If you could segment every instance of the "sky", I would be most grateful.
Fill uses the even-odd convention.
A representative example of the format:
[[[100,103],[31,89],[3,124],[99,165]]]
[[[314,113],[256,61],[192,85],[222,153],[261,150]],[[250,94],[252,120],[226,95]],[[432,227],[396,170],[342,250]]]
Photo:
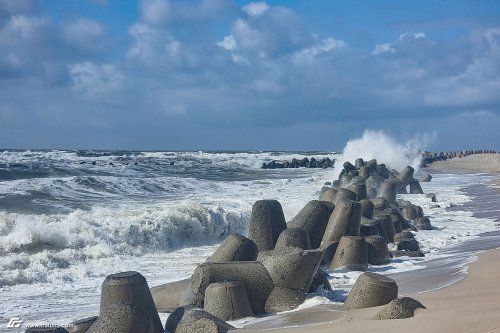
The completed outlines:
[[[494,0],[313,0],[269,1],[209,0],[0,0],[0,148],[194,150],[340,150],[349,139],[360,137],[366,129],[382,131],[402,141],[414,138],[425,141],[429,150],[500,149],[500,1]]]

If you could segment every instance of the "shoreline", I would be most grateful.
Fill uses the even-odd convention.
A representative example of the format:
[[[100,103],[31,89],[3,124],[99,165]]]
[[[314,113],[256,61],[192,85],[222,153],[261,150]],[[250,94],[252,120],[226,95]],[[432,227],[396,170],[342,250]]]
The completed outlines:
[[[316,320],[329,318],[329,322],[310,326],[294,327],[294,320],[290,321],[293,325],[282,328],[271,329],[276,332],[332,332],[332,328],[336,332],[386,332],[397,328],[403,332],[421,332],[425,330],[429,332],[471,332],[500,331],[500,302],[497,301],[500,296],[500,287],[497,282],[500,278],[500,265],[497,264],[500,257],[500,248],[479,254],[478,259],[470,264],[467,270],[468,274],[460,281],[450,286],[436,290],[408,295],[424,304],[428,309],[420,309],[415,312],[415,316],[411,318],[395,320],[375,320],[371,319],[384,307],[382,306],[344,312],[339,311],[327,317],[320,309],[312,309],[302,314],[311,322]],[[258,332],[269,331],[270,329],[243,329],[242,332]]]
[[[444,248],[439,251],[444,257],[430,260],[423,263],[426,267],[421,269],[387,275],[397,281],[399,288],[399,295],[413,297],[432,311],[436,294],[445,295],[442,304],[454,303],[455,288],[459,288],[460,292],[467,293],[477,288],[462,287],[462,283],[470,279],[470,271],[475,268],[479,261],[497,262],[500,257],[500,231],[482,233],[476,238]],[[378,321],[370,319],[383,307],[377,307],[351,311],[341,311],[340,306],[336,304],[329,304],[283,313],[277,317],[266,319],[239,329],[244,332],[259,332],[268,331],[285,332],[289,331],[302,332],[329,332],[332,328],[339,332],[364,332],[378,328],[375,332],[384,332],[389,329],[398,328],[405,331],[419,331],[423,329],[420,324],[410,330],[405,325],[410,324],[409,320],[418,317],[427,310],[417,310],[415,317],[404,320],[388,320]],[[462,189],[468,195],[472,197],[471,201],[461,206],[448,208],[452,210],[473,211],[473,216],[500,219],[500,211],[493,211],[493,207],[500,207],[500,199],[497,188],[490,186],[500,181],[496,178],[490,182],[466,187]],[[435,326],[423,326],[431,332],[438,332],[457,331],[462,325],[439,326],[437,321]],[[500,266],[498,266],[495,277],[500,278]],[[479,332],[484,330],[475,331],[468,328],[465,332]],[[500,318],[494,327],[500,328]],[[489,212],[484,210],[485,206],[490,208]],[[500,289],[497,296],[491,298],[500,297]],[[488,199],[485,203],[483,199]]]

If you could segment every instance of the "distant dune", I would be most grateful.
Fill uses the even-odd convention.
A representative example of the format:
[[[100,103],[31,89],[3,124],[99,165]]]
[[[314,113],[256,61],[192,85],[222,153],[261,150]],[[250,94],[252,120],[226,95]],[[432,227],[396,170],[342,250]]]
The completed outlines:
[[[495,154],[479,154],[471,155],[460,158],[457,157],[442,161],[436,161],[428,165],[426,169],[429,171],[454,172],[483,172],[500,173],[500,153]]]

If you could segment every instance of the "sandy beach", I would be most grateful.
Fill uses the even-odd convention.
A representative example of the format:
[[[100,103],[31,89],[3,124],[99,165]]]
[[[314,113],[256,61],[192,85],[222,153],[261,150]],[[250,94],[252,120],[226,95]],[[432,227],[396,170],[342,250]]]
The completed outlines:
[[[400,287],[400,296],[410,296],[428,308],[416,310],[414,318],[391,320],[374,320],[373,318],[384,306],[350,311],[342,311],[336,305],[323,305],[282,315],[280,324],[266,329],[264,325],[257,325],[252,329],[245,329],[244,332],[262,332],[271,330],[276,332],[389,332],[500,332],[500,287],[498,283],[500,279],[500,244],[498,234],[494,233],[455,247],[464,253],[475,254],[472,258],[477,260],[468,265],[467,273],[437,265],[417,273],[417,277],[413,276],[409,281],[396,279]],[[470,155],[469,156],[431,163],[427,171],[437,171],[451,173],[500,173],[500,154]],[[475,215],[499,219],[498,211],[492,207],[484,207],[484,203],[495,207],[498,203],[498,187],[499,181],[497,177],[491,183],[491,187],[480,185],[473,189],[475,199],[468,205],[476,205]],[[455,283],[450,286],[426,292],[414,292],[411,285],[425,284],[431,279],[454,279]],[[461,260],[459,254],[456,260]]]
[[[470,155],[460,158],[457,157],[442,161],[436,161],[430,164],[426,169],[430,173],[437,171],[440,172],[450,172],[473,173],[485,172],[492,173],[500,173],[500,154],[476,154],[474,155]]]
[[[500,276],[500,250],[492,250],[480,254],[478,260],[470,265],[467,276],[459,282],[449,287],[429,292],[408,295],[419,301],[426,306],[427,310],[416,310],[414,318],[395,320],[372,320],[373,316],[380,311],[382,307],[377,307],[359,310],[344,312],[323,307],[302,312],[292,316],[290,324],[299,323],[299,319],[307,318],[307,322],[321,321],[330,323],[301,327],[289,327],[272,330],[276,332],[383,332],[391,331],[408,332],[500,332],[500,287],[498,283]],[[265,330],[242,330],[246,332],[261,332]]]

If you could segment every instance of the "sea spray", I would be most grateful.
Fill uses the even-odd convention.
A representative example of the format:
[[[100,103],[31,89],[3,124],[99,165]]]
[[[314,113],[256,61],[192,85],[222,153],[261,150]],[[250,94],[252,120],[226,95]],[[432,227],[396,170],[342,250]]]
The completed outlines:
[[[409,165],[417,170],[420,164],[421,156],[421,152],[431,139],[432,136],[425,134],[418,134],[404,144],[398,143],[395,139],[381,131],[365,130],[362,137],[349,140],[345,146],[341,154],[336,158],[334,172],[334,178],[337,178],[342,169],[343,163],[347,161],[353,162],[358,158],[362,158],[366,161],[375,159],[380,163],[385,163],[388,168],[398,170],[402,170],[405,166]]]

